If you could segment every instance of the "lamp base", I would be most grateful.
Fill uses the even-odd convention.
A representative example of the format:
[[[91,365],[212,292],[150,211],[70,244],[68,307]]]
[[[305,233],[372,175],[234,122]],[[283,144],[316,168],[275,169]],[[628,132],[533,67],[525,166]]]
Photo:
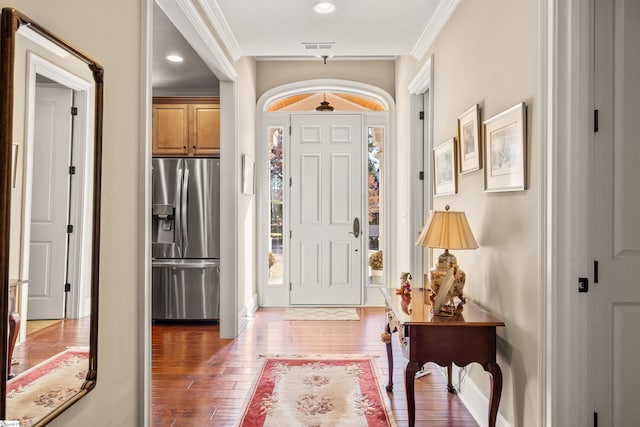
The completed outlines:
[[[465,298],[463,293],[463,289],[466,281],[466,274],[457,264],[457,260],[455,256],[451,254],[447,250],[442,254],[441,254],[436,265],[429,270],[429,283],[431,290],[431,301],[433,302],[439,290],[442,279],[447,273],[450,268],[454,268],[454,282],[451,290],[450,291],[450,299],[457,297],[464,302]]]

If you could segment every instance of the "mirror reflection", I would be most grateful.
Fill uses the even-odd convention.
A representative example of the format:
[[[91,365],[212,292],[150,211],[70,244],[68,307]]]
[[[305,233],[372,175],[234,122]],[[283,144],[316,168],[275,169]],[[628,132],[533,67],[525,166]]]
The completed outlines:
[[[2,165],[1,221],[3,234],[0,269],[3,291],[0,300],[0,323],[8,338],[1,346],[5,362],[0,373],[5,383],[1,390],[0,420],[19,420],[21,426],[44,425],[95,386],[96,368],[100,161],[102,94],[102,67],[14,9],[2,9],[2,133],[0,141]]]

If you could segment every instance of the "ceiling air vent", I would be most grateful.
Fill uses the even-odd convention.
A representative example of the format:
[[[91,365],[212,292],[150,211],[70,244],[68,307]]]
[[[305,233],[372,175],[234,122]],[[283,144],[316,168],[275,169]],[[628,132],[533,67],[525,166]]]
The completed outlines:
[[[305,50],[309,51],[320,52],[324,52],[333,50],[335,46],[335,42],[304,42],[302,44]]]

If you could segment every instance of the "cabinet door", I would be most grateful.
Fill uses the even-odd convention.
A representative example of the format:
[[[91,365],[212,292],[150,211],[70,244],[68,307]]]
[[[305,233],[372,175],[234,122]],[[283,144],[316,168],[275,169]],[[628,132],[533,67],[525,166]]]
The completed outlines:
[[[214,155],[219,154],[220,144],[220,110],[218,104],[195,104],[190,106],[190,118],[191,142],[190,149],[191,155],[200,156]]]
[[[188,105],[184,104],[155,104],[153,107],[153,134],[152,138],[153,144],[153,155],[187,155],[189,143],[188,113]]]

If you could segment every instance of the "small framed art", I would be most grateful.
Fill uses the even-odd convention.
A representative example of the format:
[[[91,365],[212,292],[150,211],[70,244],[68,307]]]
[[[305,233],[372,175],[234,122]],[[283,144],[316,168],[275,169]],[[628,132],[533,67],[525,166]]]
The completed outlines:
[[[484,139],[485,143],[484,156],[484,190],[488,192],[517,191],[526,189],[526,103],[520,103],[484,121]]]
[[[434,195],[440,195],[455,194],[457,190],[456,156],[455,143],[455,138],[451,138],[433,149],[434,173]]]
[[[460,173],[463,174],[477,170],[481,168],[481,143],[480,120],[480,111],[478,103],[470,108],[458,118],[459,162]]]

